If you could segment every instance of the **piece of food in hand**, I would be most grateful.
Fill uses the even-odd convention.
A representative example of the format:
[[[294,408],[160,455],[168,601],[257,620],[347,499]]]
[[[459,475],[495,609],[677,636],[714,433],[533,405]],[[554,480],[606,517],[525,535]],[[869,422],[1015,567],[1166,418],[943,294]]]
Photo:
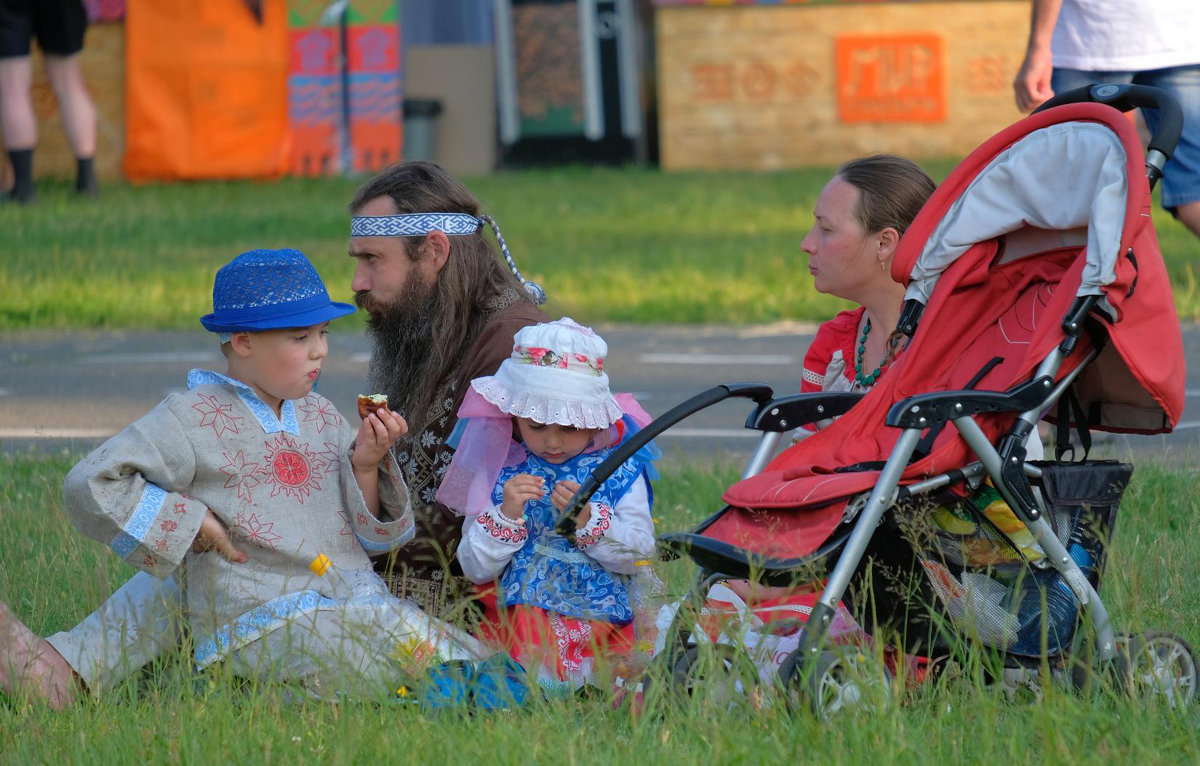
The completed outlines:
[[[358,395],[357,400],[358,413],[361,419],[365,419],[370,414],[378,411],[382,409],[388,409],[388,396],[383,394],[375,394],[371,395]]]

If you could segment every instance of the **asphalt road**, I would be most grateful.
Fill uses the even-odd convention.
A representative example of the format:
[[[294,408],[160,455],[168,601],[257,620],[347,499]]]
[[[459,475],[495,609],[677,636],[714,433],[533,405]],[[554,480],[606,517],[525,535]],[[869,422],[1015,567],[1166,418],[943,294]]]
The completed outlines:
[[[190,368],[224,369],[214,337],[206,332],[36,332],[0,335],[0,452],[87,451],[153,407],[169,392],[182,390]],[[611,346],[606,367],[615,390],[633,392],[653,417],[715,384],[744,381],[768,383],[780,396],[798,389],[801,361],[816,325],[792,323],[757,327],[597,326]],[[717,405],[673,427],[659,441],[668,459],[689,458],[745,463],[756,442],[756,434],[742,427],[750,408],[747,400],[732,400]],[[1200,326],[1184,325],[1184,343],[1188,364],[1188,405],[1177,430],[1168,436],[1100,437],[1095,452],[1101,456],[1150,455],[1177,464],[1195,461],[1200,430]],[[361,332],[333,332],[330,356],[317,387],[344,413],[354,412],[354,396],[365,391],[369,346]]]

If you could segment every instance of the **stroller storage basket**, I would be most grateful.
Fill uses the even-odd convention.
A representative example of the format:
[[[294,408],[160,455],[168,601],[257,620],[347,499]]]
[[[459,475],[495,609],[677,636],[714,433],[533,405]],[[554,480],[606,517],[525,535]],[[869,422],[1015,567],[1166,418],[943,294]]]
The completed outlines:
[[[937,507],[918,525],[921,566],[953,623],[976,636],[985,644],[1017,656],[1036,657],[1043,653],[1058,654],[1069,646],[1082,616],[1077,599],[1027,529],[989,486],[951,507]],[[1046,503],[1050,525],[1093,586],[1098,587],[1119,503],[1132,473],[1132,465],[1109,461],[1040,464],[1043,474],[1039,485]]]

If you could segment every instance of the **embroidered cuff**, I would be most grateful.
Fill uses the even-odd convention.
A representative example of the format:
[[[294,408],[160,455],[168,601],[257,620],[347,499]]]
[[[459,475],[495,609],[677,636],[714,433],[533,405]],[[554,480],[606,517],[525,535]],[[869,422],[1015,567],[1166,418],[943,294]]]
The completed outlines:
[[[123,559],[133,566],[161,579],[171,574],[188,552],[208,509],[202,503],[181,495],[170,493],[151,483],[147,483],[137,506],[123,528],[110,542],[110,547]]]
[[[596,502],[591,504],[592,508],[591,516],[587,524],[576,535],[576,547],[583,548],[596,544],[611,526],[612,509],[608,505]]]
[[[343,456],[342,467],[343,495],[352,529],[356,538],[368,555],[375,556],[388,552],[412,539],[415,532],[414,520],[409,493],[398,466],[390,453],[380,462],[378,486],[381,518],[374,517],[366,508],[361,491],[353,477],[353,468],[348,452]]]
[[[504,514],[493,508],[479,515],[477,519],[484,531],[497,540],[518,544],[524,543],[528,537],[528,532],[523,517],[516,520],[507,518]]]

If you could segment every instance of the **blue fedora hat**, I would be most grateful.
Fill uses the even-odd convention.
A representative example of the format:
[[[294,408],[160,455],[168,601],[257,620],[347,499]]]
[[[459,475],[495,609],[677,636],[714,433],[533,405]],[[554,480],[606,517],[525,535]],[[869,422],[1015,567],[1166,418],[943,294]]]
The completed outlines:
[[[217,271],[213,289],[213,312],[200,318],[203,327],[212,332],[238,332],[307,327],[353,313],[356,309],[351,305],[332,301],[316,270],[302,252],[293,249],[267,250],[260,249],[243,253]]]

